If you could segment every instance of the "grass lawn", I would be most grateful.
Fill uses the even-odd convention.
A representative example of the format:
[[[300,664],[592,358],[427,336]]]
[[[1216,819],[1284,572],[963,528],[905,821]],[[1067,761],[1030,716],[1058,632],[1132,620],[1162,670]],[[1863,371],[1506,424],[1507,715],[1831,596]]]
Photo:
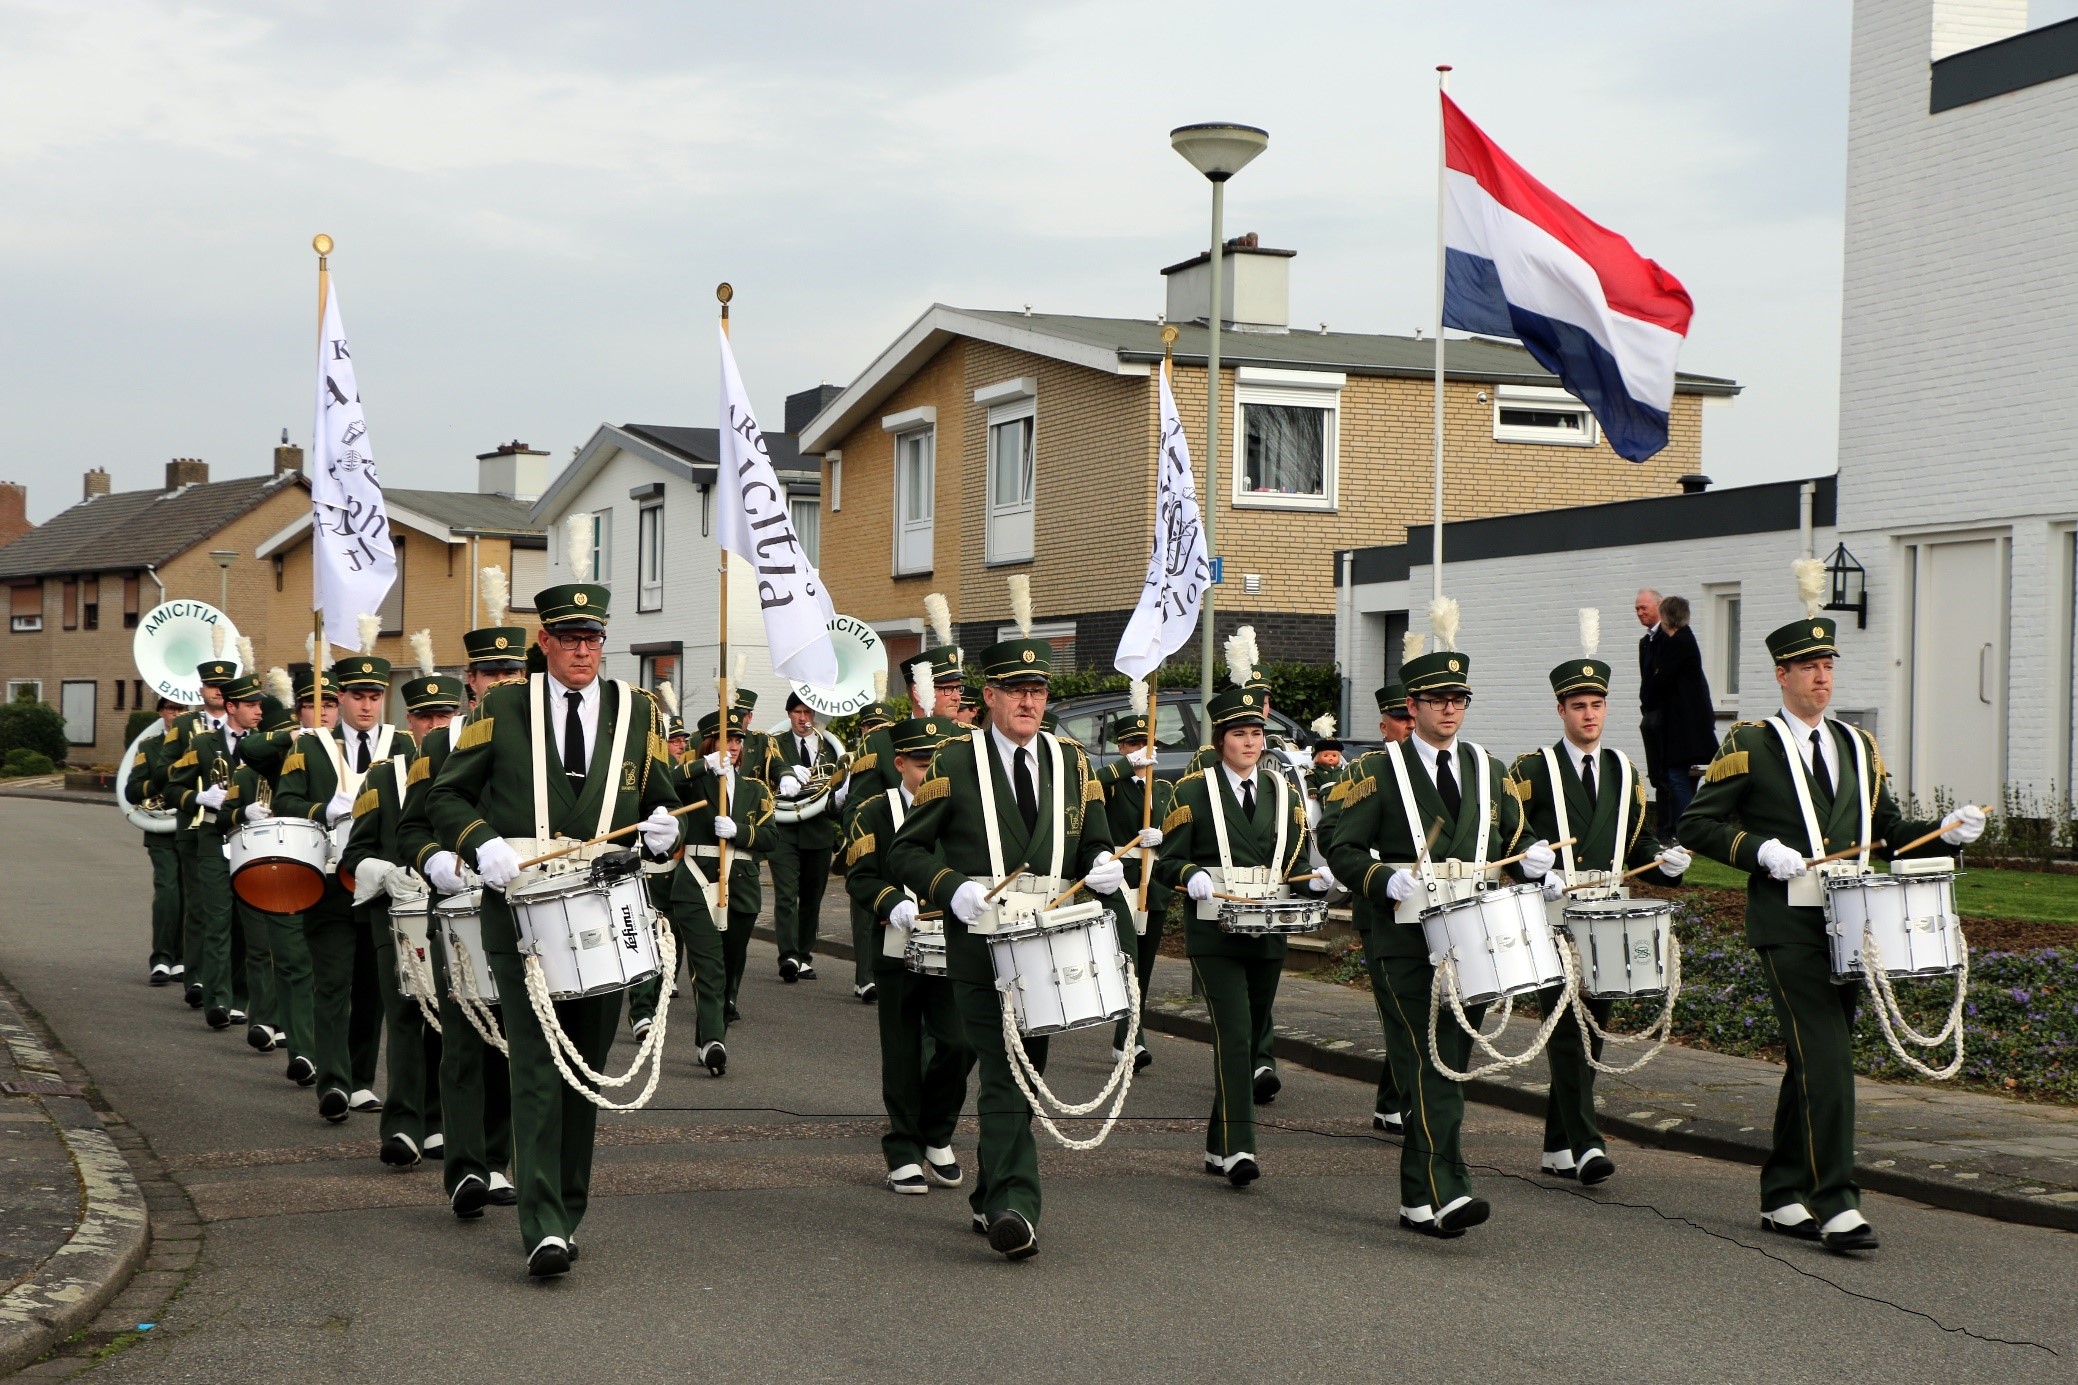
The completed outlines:
[[[1964,918],[1981,917],[2048,923],[2078,924],[2078,875],[2009,870],[1966,868],[1956,885],[1957,904]],[[1683,879],[1692,887],[1745,890],[1745,874],[1699,856]]]

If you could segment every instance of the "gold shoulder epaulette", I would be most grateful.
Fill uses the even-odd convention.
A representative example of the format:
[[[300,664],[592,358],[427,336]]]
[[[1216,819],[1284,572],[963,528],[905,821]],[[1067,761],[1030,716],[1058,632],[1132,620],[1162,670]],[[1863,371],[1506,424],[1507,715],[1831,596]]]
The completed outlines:
[[[429,777],[431,773],[431,761],[429,756],[421,755],[412,761],[408,770],[406,788]]]
[[[913,807],[921,807],[942,798],[949,797],[951,789],[950,778],[940,777],[926,780],[918,787],[913,799]]]
[[[463,751],[491,741],[495,720],[495,716],[484,716],[480,719],[471,721],[463,729],[455,745],[456,752]]]
[[[846,853],[846,867],[856,865],[860,859],[873,853],[876,849],[876,833],[865,833],[855,839]]]
[[[1188,804],[1180,804],[1171,811],[1161,824],[1161,830],[1166,834],[1192,821],[1192,810]]]
[[[1526,804],[1531,801],[1535,793],[1534,786],[1526,780],[1511,776],[1504,781],[1507,791],[1520,801]]]
[[[1356,780],[1350,777],[1344,777],[1334,782],[1329,788],[1325,796],[1327,802],[1333,804],[1340,804],[1346,801],[1349,792]]]
[[[283,762],[280,773],[284,776],[292,772],[302,770],[306,765],[305,755],[299,750],[286,756]]]
[[[139,751],[133,758],[132,764],[133,768],[144,766],[147,762],[147,754],[143,751]]]
[[[878,752],[871,752],[860,756],[851,762],[849,773],[855,776],[877,767]]]
[[[1749,751],[1739,750],[1721,754],[1710,763],[1705,776],[1705,783],[1714,783],[1749,773]]]
[[[178,769],[199,763],[196,751],[190,750],[174,763],[174,768]]]
[[[1182,775],[1175,783],[1175,787],[1179,789],[1184,785],[1195,780],[1202,781],[1205,777],[1205,772],[1203,768],[1199,768]]]
[[[1360,779],[1347,780],[1347,790],[1343,796],[1343,804],[1345,808],[1351,807],[1365,800],[1377,791],[1379,780],[1375,777],[1367,777]]]
[[[652,733],[648,738],[648,753],[651,758],[669,763],[671,758],[667,742],[662,738]]]
[[[357,818],[374,811],[379,807],[380,800],[378,791],[374,789],[366,789],[358,796],[353,806],[353,816]]]
[[[1085,779],[1082,800],[1085,804],[1095,802],[1103,802],[1105,797],[1103,786],[1098,782],[1094,776],[1090,776]]]

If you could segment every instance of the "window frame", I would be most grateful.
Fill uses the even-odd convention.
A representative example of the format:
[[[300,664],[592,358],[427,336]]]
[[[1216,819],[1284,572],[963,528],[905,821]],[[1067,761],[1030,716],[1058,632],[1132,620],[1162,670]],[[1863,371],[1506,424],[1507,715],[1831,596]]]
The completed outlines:
[[[1053,649],[1055,675],[1071,672],[1076,668],[1077,622],[1070,621],[1034,622],[1028,638],[1047,641]],[[996,638],[997,642],[1027,638],[1014,622],[996,626]]]
[[[91,747],[96,744],[98,727],[99,697],[99,684],[97,679],[61,679],[60,700],[57,709],[66,723],[67,744],[71,746]],[[84,715],[86,739],[78,739],[73,735],[71,723],[73,719],[67,714],[65,705],[68,692],[76,688],[83,688],[88,705]]]
[[[893,575],[897,577],[928,575],[934,571],[935,547],[936,422],[895,431],[893,439]],[[914,442],[925,448],[923,489],[928,511],[920,521],[906,518],[910,493],[904,449]],[[905,564],[904,555],[920,542],[925,552],[921,564]]]
[[[1499,443],[1522,445],[1542,445],[1575,448],[1593,448],[1602,442],[1598,423],[1586,404],[1562,388],[1552,386],[1496,385],[1492,393],[1492,438]],[[1504,424],[1501,417],[1504,408],[1576,415],[1583,421],[1581,434],[1570,437],[1521,424]]]
[[[1716,713],[1736,715],[1741,701],[1739,670],[1742,653],[1739,647],[1744,640],[1742,591],[1740,582],[1704,584],[1702,588],[1709,620],[1703,643],[1705,674],[1712,693],[1713,708]]]
[[[46,600],[43,581],[9,583],[9,633],[20,634],[41,633],[45,628],[45,608]],[[31,591],[35,592],[34,611],[17,612],[14,608],[19,594]]]
[[[33,689],[32,701],[43,703],[43,680],[39,678],[14,678],[6,680],[4,687],[4,702],[9,705],[21,700],[19,690],[25,687]]]
[[[636,609],[638,613],[662,611],[664,601],[664,500],[659,498],[641,503],[638,508],[637,541],[637,596]]]
[[[811,566],[819,566],[821,500],[819,495],[790,494],[788,498],[788,512],[801,548]]]
[[[407,579],[406,535],[393,532],[391,537],[396,566],[395,577],[376,614],[381,621],[380,635],[403,635],[406,623],[405,594]]]
[[[1339,437],[1341,417],[1341,395],[1347,384],[1346,373],[1254,367],[1238,367],[1230,423],[1230,471],[1229,502],[1232,508],[1334,513],[1339,509]],[[1246,484],[1247,409],[1252,406],[1293,407],[1324,411],[1328,415],[1322,427],[1322,491],[1314,496],[1251,491]]]
[[[1036,396],[1028,394],[989,406],[985,424],[985,566],[995,566],[1032,563],[1036,556]],[[996,444],[997,432],[1020,424],[1024,425],[1023,469],[1027,492],[1020,500],[1006,504],[998,498]],[[1008,531],[1021,525],[1021,534]]]

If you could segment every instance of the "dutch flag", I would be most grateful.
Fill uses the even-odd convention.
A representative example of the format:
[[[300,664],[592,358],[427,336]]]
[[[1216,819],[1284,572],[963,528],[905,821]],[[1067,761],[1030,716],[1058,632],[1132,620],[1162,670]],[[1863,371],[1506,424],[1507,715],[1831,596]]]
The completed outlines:
[[[1640,463],[1666,446],[1677,356],[1694,310],[1688,294],[1673,274],[1636,252],[1625,238],[1586,218],[1503,152],[1444,94],[1442,102],[1445,154],[1445,325],[1472,333],[1519,339],[1537,361],[1558,376],[1566,389],[1589,406],[1618,455]]]

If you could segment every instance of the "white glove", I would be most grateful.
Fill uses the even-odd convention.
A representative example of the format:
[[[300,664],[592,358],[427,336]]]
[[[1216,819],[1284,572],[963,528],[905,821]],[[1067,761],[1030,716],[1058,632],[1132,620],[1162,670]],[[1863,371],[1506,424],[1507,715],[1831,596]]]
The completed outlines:
[[[1966,805],[1949,814],[1943,824],[1942,841],[1952,846],[1964,846],[1976,841],[1984,831],[1986,824],[1986,815],[1982,809],[1973,805]]]
[[[1313,881],[1309,882],[1314,892],[1325,894],[1340,888],[1340,884],[1329,868],[1324,864],[1315,869]]]
[[[721,752],[717,750],[709,753],[703,758],[708,770],[718,775],[723,772]]]
[[[718,814],[713,821],[713,832],[717,839],[724,841],[732,840],[738,834],[736,825],[731,817]]]
[[[1084,884],[1095,893],[1107,895],[1117,893],[1124,883],[1125,875],[1123,864],[1109,851],[1103,851],[1084,878]]]
[[[331,798],[324,809],[327,825],[333,825],[350,816],[352,809],[352,800],[345,789],[341,787]]]
[[[1686,849],[1677,845],[1663,849],[1658,859],[1659,870],[1664,874],[1679,877],[1689,869],[1693,861],[1692,854]]]
[[[661,857],[669,854],[677,846],[679,834],[679,823],[663,807],[657,807],[640,825],[638,833],[646,850],[653,856]]]
[[[1401,868],[1394,871],[1389,878],[1386,890],[1389,899],[1395,903],[1403,902],[1414,894],[1417,888],[1417,882],[1412,870],[1405,868]]]
[[[1163,840],[1163,833],[1161,828],[1151,826],[1144,829],[1139,833],[1135,844],[1139,847],[1152,849],[1159,848]]]
[[[840,782],[834,791],[832,797],[835,806],[842,808],[848,797],[850,782],[848,776],[844,781]]]
[[[262,803],[255,803],[248,806],[244,811],[244,818],[249,823],[257,823],[269,820],[274,816],[269,805]]]
[[[1155,763],[1156,759],[1156,752],[1151,747],[1127,753],[1125,757],[1128,763],[1136,768],[1145,768]]]
[[[354,872],[354,882],[353,904],[360,905],[368,903],[378,895],[387,892],[387,878],[396,868],[391,862],[371,857],[362,861]]]
[[[215,785],[201,789],[196,796],[196,802],[200,807],[213,811],[221,808],[227,796],[227,786]]]
[[[1547,872],[1541,882],[1543,898],[1547,901],[1557,901],[1564,897],[1566,890],[1563,880],[1555,873]]]
[[[460,874],[458,858],[454,852],[442,850],[426,860],[426,876],[431,886],[444,894],[456,894],[464,892],[467,887]]]
[[[485,884],[496,890],[502,890],[516,879],[520,871],[519,858],[510,843],[502,837],[495,837],[485,842],[476,849],[476,871]]]
[[[1209,872],[1202,870],[1191,875],[1186,882],[1185,889],[1189,899],[1202,902],[1210,900],[1215,892],[1212,878]]]
[[[951,901],[952,912],[962,923],[972,924],[986,911],[986,892],[977,882],[969,881],[959,886]]]
[[[1539,880],[1549,872],[1556,859],[1555,854],[1545,840],[1535,841],[1525,852],[1519,864],[1524,878],[1533,881]]]
[[[1758,864],[1776,880],[1785,881],[1798,877],[1806,873],[1808,866],[1801,854],[1786,846],[1779,839],[1769,839],[1758,848],[1757,854]]]
[[[916,924],[919,911],[915,902],[906,898],[899,901],[891,910],[886,923],[890,927],[906,929],[911,928]]]
[[[793,773],[789,772],[781,776],[778,787],[779,794],[784,797],[793,797],[798,795],[804,787],[804,782]]]

